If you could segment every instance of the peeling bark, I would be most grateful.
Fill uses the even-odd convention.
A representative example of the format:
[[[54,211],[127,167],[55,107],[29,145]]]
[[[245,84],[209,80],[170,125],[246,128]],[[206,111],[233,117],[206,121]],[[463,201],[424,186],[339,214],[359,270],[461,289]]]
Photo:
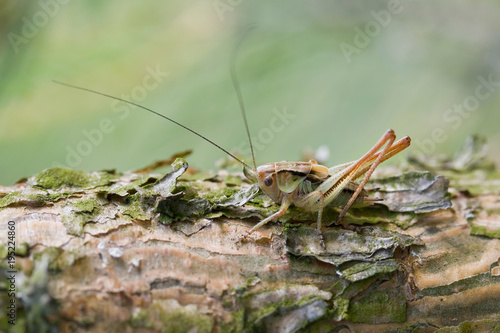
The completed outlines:
[[[455,332],[471,328],[477,332],[500,329],[500,199],[499,172],[476,151],[483,151],[477,140],[468,143],[454,159],[437,158],[413,159],[411,166],[381,170],[368,187],[377,188],[373,196],[383,198],[383,202],[371,206],[349,210],[345,220],[355,227],[350,231],[331,224],[324,230],[325,248],[320,245],[314,225],[316,215],[292,208],[277,222],[271,222],[240,243],[235,242],[261,219],[278,208],[243,178],[243,174],[221,171],[212,174],[190,173],[184,160],[173,162],[174,171],[165,176],[150,173],[150,169],[123,174],[108,172],[87,173],[59,168],[48,169],[13,187],[0,187],[0,231],[7,236],[10,220],[15,222],[17,324],[32,330],[72,332],[104,331],[141,332],[379,332]],[[8,272],[7,238],[3,235],[1,270]],[[324,221],[335,221],[340,209],[334,207],[324,210]],[[7,290],[3,290],[0,299],[2,310],[8,303]],[[9,329],[5,311],[0,314],[2,329]]]

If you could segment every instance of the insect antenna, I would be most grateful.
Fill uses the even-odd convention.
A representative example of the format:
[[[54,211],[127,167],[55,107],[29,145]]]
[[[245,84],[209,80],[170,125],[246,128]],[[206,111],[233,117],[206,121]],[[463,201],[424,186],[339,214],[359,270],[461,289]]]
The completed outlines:
[[[228,151],[209,139],[195,131],[180,123],[160,113],[146,107],[130,101],[90,89],[54,80],[53,82],[64,86],[76,89],[85,91],[106,97],[126,103],[137,107],[147,111],[163,118],[185,129],[203,139],[219,149],[224,152],[235,160],[242,164],[245,168],[253,169],[242,160],[239,159]]]
[[[236,92],[245,126],[250,146],[254,168],[253,170],[257,170],[252,142],[251,138],[247,120],[244,104],[237,76],[235,67],[238,49],[242,42],[248,34],[256,25],[249,25],[243,32],[241,36],[232,53],[230,64],[230,70],[234,88]]]

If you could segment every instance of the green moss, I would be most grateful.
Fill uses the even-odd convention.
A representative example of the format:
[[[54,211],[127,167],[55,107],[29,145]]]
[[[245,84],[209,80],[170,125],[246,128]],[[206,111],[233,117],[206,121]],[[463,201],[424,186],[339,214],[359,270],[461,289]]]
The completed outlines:
[[[245,284],[246,287],[249,288],[255,285],[259,282],[261,281],[259,277],[255,276],[251,276],[246,279]]]
[[[329,312],[329,317],[333,318],[335,321],[339,321],[347,318],[348,316],[348,312],[350,301],[349,299],[346,299],[342,297],[335,297],[332,301],[332,307]]]
[[[180,158],[179,157],[175,159],[175,160],[171,165],[173,169],[174,172],[179,170],[183,168],[187,168],[187,162],[184,160],[186,159]]]
[[[224,178],[224,182],[229,186],[241,186],[242,182],[242,179],[238,176],[233,175],[229,174]]]
[[[50,276],[49,268],[50,256],[48,253],[37,257],[33,262],[33,268],[25,278],[22,284],[23,299],[18,299],[19,308],[23,311],[19,317],[20,318],[24,317],[26,321],[26,327],[36,327],[37,331],[42,332],[46,332],[55,331],[54,323],[48,318],[54,318],[58,308],[58,304],[56,300],[52,298],[48,291],[48,287]],[[17,322],[16,326],[21,323]]]
[[[87,219],[83,216],[70,216],[64,215],[66,216],[61,216],[61,219],[65,226],[68,234],[70,234],[76,236],[82,236],[83,234],[83,227],[87,221]]]
[[[37,207],[44,206],[48,202],[54,202],[67,197],[72,194],[66,192],[58,193],[26,193],[19,191],[15,191],[17,192],[12,192],[0,199],[0,208],[7,207],[13,205],[20,205],[33,206]]]
[[[83,229],[84,225],[92,220],[94,216],[98,215],[101,211],[99,202],[95,199],[91,198],[89,199],[83,199],[75,200],[68,204],[74,209],[72,209],[61,216],[61,219],[65,226],[68,233],[73,235],[80,236],[83,234]]]
[[[136,328],[152,328],[153,324],[150,318],[150,313],[149,315],[148,309],[143,308],[135,311],[132,316],[130,320],[130,323],[131,327]]]
[[[57,201],[70,195],[69,193],[49,193],[45,194],[31,194],[26,196],[26,198],[34,203],[38,203],[37,205],[43,206],[44,204],[48,202],[52,203]]]
[[[358,300],[350,303],[348,314],[348,319],[353,322],[366,323],[379,323],[402,322],[406,321],[406,300],[403,294],[397,291],[381,292],[383,291],[375,291]]]
[[[28,182],[30,185],[46,189],[56,190],[63,187],[80,188],[85,188],[105,185],[109,183],[113,176],[111,173],[103,172],[98,172],[88,173],[81,171],[58,167],[54,167],[45,170],[30,178]]]
[[[488,319],[476,321],[466,321],[457,326],[451,327],[444,327],[436,331],[435,333],[468,333],[481,332],[500,333],[500,316],[495,320]]]
[[[500,238],[500,225],[497,224],[495,220],[495,215],[500,215],[500,210],[493,210],[485,212],[490,216],[486,218],[490,221],[488,221],[488,227],[482,225],[478,225],[474,222],[477,217],[478,213],[475,211],[471,214],[468,215],[467,220],[470,227],[470,234],[472,235],[485,236],[491,238]]]
[[[159,178],[152,175],[138,175],[139,178],[135,180],[130,183],[118,186],[114,186],[113,188],[103,188],[103,192],[107,194],[115,194],[119,196],[124,197],[128,196],[137,192],[137,187],[145,187],[149,185],[154,184]]]
[[[278,310],[279,308],[283,308],[293,306],[295,303],[295,301],[289,298],[285,298],[280,301],[273,304],[272,305],[264,306],[259,309],[251,314],[252,321],[256,321],[257,322],[262,319],[266,316],[271,314]]]
[[[213,319],[206,315],[200,313],[196,313],[188,312],[184,310],[179,310],[172,312],[164,313],[161,319],[163,326],[162,332],[168,333],[189,332],[193,332],[193,327],[197,327],[196,332],[202,333],[204,332],[209,333],[212,331],[213,323]]]
[[[493,276],[488,272],[486,273],[480,274],[467,278],[457,281],[447,285],[424,289],[419,292],[419,297],[431,296],[432,297],[453,295],[468,290],[476,289],[490,285],[494,285],[500,283],[500,276]]]
[[[33,253],[33,261],[40,260],[43,256],[47,256],[48,259],[49,269],[52,272],[60,272],[67,268],[72,266],[78,259],[85,257],[85,254],[71,251],[63,250],[58,247],[47,247],[41,251]]]
[[[248,204],[253,206],[256,207],[264,207],[265,203],[269,201],[265,199],[266,197],[266,196],[262,194],[263,195],[258,195],[251,200]]]
[[[100,204],[95,199],[91,198],[92,199],[77,200],[79,201],[74,202],[71,204],[78,212],[83,213],[92,213],[96,208],[100,207]]]
[[[473,195],[481,194],[485,193],[498,192],[498,179],[500,179],[500,171],[473,170],[466,173],[459,173],[455,171],[451,170],[440,170],[440,173],[447,177],[450,181],[451,186],[457,189],[466,189]]]
[[[471,227],[470,232],[471,235],[475,235],[484,236],[491,238],[500,238],[500,228],[496,230],[489,230],[486,228],[487,227],[474,225],[473,224],[469,227]]]
[[[410,171],[397,176],[383,178],[371,180],[370,184],[385,191],[398,191],[413,190],[423,186],[423,187],[427,187],[423,184],[431,184],[435,181],[435,177],[431,173],[427,171]]]
[[[373,283],[379,280],[379,277],[372,276],[372,277],[358,281],[353,283],[348,281],[344,279],[341,279],[332,286],[329,290],[333,296],[331,301],[332,305],[329,311],[329,317],[336,321],[339,321],[348,318],[348,312],[350,303],[352,299],[368,289]]]
[[[244,332],[245,330],[245,325],[244,321],[245,315],[244,309],[239,311],[235,312],[232,313],[232,319],[228,322],[224,322],[223,320],[220,324],[220,331],[223,333],[235,333]]]
[[[357,232],[340,228],[329,228],[322,231],[323,238],[327,250],[323,249],[319,242],[317,229],[304,225],[297,228],[286,228],[287,242],[287,250],[291,253],[297,256],[309,256],[314,257],[320,260],[337,266],[349,262],[366,261],[374,263],[378,261],[393,257],[394,250],[398,247],[405,248],[411,245],[420,243],[419,239],[395,232],[389,231],[385,231],[380,228],[364,228]],[[384,270],[388,268],[381,265],[380,269]]]
[[[143,206],[137,196],[132,196],[130,197],[134,199],[131,199],[129,203],[125,204],[122,213],[132,218],[132,219],[145,221],[150,219],[152,217],[146,213],[143,208]]]
[[[245,292],[242,296],[243,304],[255,297],[259,297],[260,298],[269,294],[270,300],[262,298],[261,305],[259,308],[252,311],[247,310],[246,325],[261,326],[264,320],[275,313],[283,313],[283,311],[291,310],[305,306],[315,301],[319,300],[318,296],[314,294],[305,295],[297,300],[290,297],[284,297],[277,301],[273,295],[276,292],[280,292],[283,288],[277,289],[268,289],[264,291],[252,292]]]
[[[250,313],[246,321],[246,327],[251,329],[253,331],[259,332],[266,331],[273,322],[278,318],[282,318],[286,313],[291,314],[295,317],[293,322],[289,322],[290,325],[295,328],[304,328],[312,322],[314,322],[322,318],[326,315],[326,302],[314,294],[304,296],[299,300],[297,301],[290,298],[285,298],[280,301],[261,308],[253,313]]]
[[[16,246],[16,251],[15,251],[17,256],[19,256],[23,257],[27,256],[29,252],[29,248],[30,248],[28,243],[20,243],[20,244]]]
[[[40,260],[45,257],[48,262],[48,267],[50,270],[61,271],[60,263],[57,262],[58,259],[60,255],[64,253],[64,252],[61,248],[57,247],[48,247],[38,252],[33,253],[33,261],[36,262]]]
[[[167,198],[159,203],[157,208],[157,212],[161,213],[160,222],[168,224],[174,221],[181,221],[186,220],[192,218],[201,217],[205,217],[212,209],[210,203],[206,200],[202,198],[198,198],[190,200],[185,200],[181,198],[171,197],[172,198]]]
[[[21,194],[22,196],[22,192],[20,191],[15,191],[17,192],[12,192],[1,198],[0,199],[0,208],[6,207],[14,203],[18,202],[19,199],[18,199]]]
[[[148,309],[142,309],[134,314],[130,321],[133,328],[146,328],[160,331],[164,333],[174,333],[189,332],[208,333],[212,332],[214,324],[213,318],[207,315],[198,312],[194,306],[180,306],[176,301],[171,302],[156,300],[152,304]]]
[[[398,265],[394,259],[390,259],[386,260],[378,261],[373,263],[365,262],[358,263],[353,265],[348,268],[341,271],[342,277],[349,281],[353,282],[365,279],[374,275],[379,274],[390,273],[398,269]]]
[[[29,254],[29,244],[22,242],[24,243],[16,243],[15,254],[17,256],[19,256],[23,257]],[[8,248],[7,243],[0,243],[0,259],[4,259],[7,258],[8,252]]]
[[[238,191],[238,189],[226,187],[213,191],[210,191],[202,195],[203,198],[214,204],[223,200],[231,199]]]

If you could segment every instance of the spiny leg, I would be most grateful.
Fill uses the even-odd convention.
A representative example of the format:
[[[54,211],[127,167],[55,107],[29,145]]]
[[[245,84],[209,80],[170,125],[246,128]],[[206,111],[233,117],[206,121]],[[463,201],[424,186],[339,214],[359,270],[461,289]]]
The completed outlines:
[[[387,142],[387,143],[376,159],[370,167],[366,173],[362,181],[348,202],[344,207],[338,217],[337,223],[341,224],[343,218],[356,199],[366,183],[375,169],[380,163],[385,155],[389,150],[391,146],[395,139],[395,134],[393,130],[388,130],[369,152],[362,157],[358,162],[364,163],[372,158],[373,155]]]
[[[319,238],[320,245],[322,246],[323,250],[327,250],[325,245],[324,240],[322,233],[322,215],[325,204],[325,198],[324,193],[320,190],[316,190],[314,191],[309,193],[304,197],[306,201],[307,202],[317,204],[315,203],[319,203],[319,204],[317,208],[317,226],[316,230]]]
[[[323,213],[323,209],[325,206],[325,197],[322,191],[315,191],[310,194],[318,197],[319,206],[318,209],[318,219],[316,222],[316,231],[318,234],[319,239],[319,243],[323,249],[324,250],[326,250],[325,241],[323,237],[322,223]]]
[[[411,141],[410,137],[405,136],[393,144],[389,150],[384,156],[380,162],[381,163],[394,156],[400,152],[405,149],[410,145]],[[378,157],[381,153],[381,151],[377,152],[379,153],[374,154],[368,159],[364,162],[365,166],[361,169],[358,169],[353,176],[352,180],[356,179],[367,172],[371,165]],[[356,160],[329,168],[330,174],[332,174],[353,166],[359,164],[359,160]]]
[[[346,163],[329,169],[331,177],[321,184],[317,190],[301,196],[293,201],[296,206],[311,209],[315,208],[316,212],[321,209],[320,202],[317,197],[317,191],[322,191],[323,195],[323,202],[321,202],[323,206],[332,201],[347,184],[348,182],[357,178],[361,175],[359,171],[371,166],[372,163],[380,156],[386,156],[392,152],[392,150],[379,151],[389,140],[393,143],[395,136],[393,130],[388,130],[376,144],[366,153],[359,159],[355,161]],[[355,195],[358,196],[360,191]],[[354,196],[353,203],[356,198]]]
[[[322,191],[316,191],[319,198],[318,200],[320,203],[318,211],[317,224],[317,231],[319,239],[320,244],[325,251],[327,249],[326,248],[322,232],[322,215],[324,207],[324,195]]]
[[[394,156],[405,149],[410,145],[411,141],[410,137],[407,136],[402,138],[393,144],[392,145],[387,153],[384,154],[379,164]],[[368,164],[367,166],[356,172],[353,178],[353,180],[359,177],[367,172],[371,166],[371,164]],[[374,157],[369,159],[368,163],[371,163],[372,160],[376,160],[382,152],[382,151],[372,156]]]
[[[281,205],[279,210],[258,223],[253,227],[244,235],[238,239],[236,243],[240,242],[251,234],[270,221],[275,219],[281,216],[286,212],[292,201],[291,198],[291,194],[287,194],[287,195],[283,197]]]

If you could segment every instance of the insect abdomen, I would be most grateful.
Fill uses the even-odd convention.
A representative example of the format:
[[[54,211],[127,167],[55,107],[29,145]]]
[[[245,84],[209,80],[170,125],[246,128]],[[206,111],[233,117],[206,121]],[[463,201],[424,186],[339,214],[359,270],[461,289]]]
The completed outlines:
[[[329,205],[342,207],[346,205],[359,185],[353,182],[349,182],[345,187],[329,204]],[[368,191],[362,189],[358,196],[355,200],[353,204],[354,207],[361,207],[371,205],[375,201],[379,200],[368,199]]]

